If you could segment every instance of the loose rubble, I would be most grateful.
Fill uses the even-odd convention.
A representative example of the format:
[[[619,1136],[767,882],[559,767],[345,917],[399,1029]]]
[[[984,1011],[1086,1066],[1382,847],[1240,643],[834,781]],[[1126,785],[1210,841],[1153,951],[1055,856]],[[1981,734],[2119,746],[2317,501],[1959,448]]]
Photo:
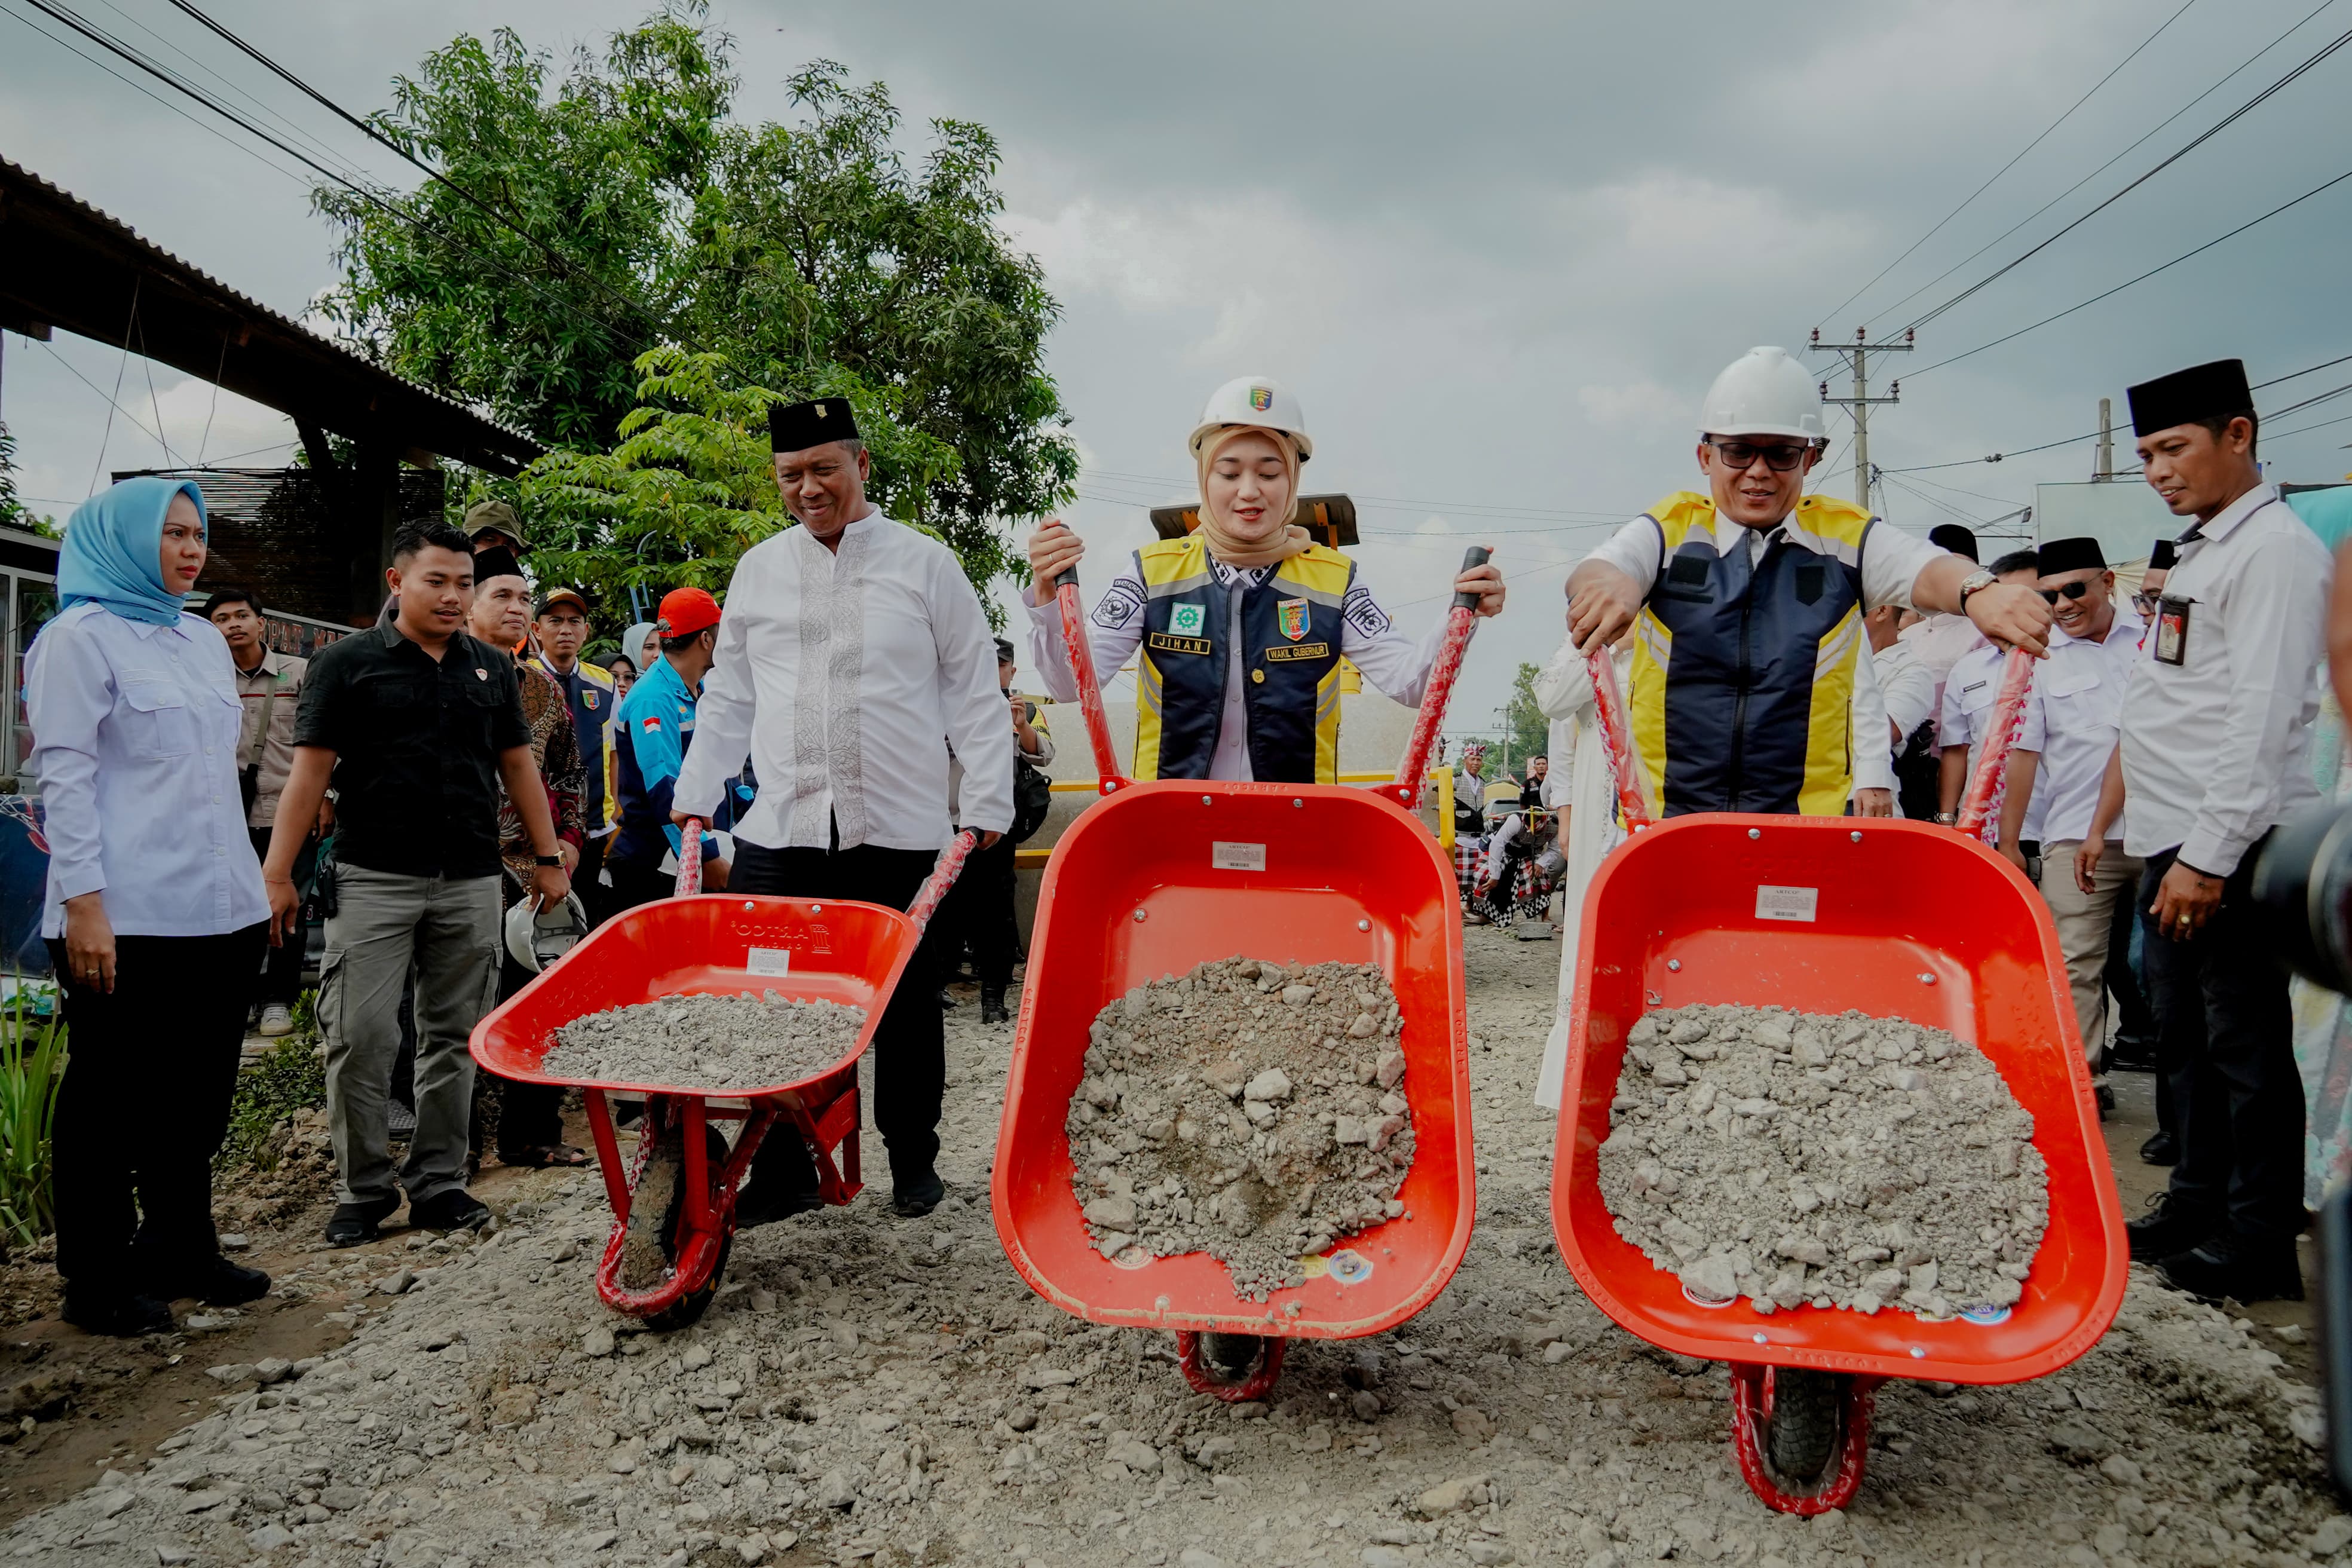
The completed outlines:
[[[2275,1334],[2167,1290],[2137,1268],[2114,1329],[2070,1366],[2023,1384],[1971,1388],[1895,1380],[1879,1388],[1867,1478],[1853,1508],[1811,1520],[1769,1513],[1748,1493],[1730,1456],[1725,1370],[1642,1345],[1582,1297],[1550,1244],[1551,1115],[1528,1101],[1554,1000],[1557,952],[1477,929],[1468,933],[1471,1105],[1478,1133],[1477,1227],[1451,1286],[1393,1331],[1349,1341],[1296,1340],[1266,1400],[1230,1406],[1186,1389],[1165,1332],[1093,1326],[1033,1294],[998,1245],[988,1184],[1012,1032],[981,1026],[971,995],[946,1015],[950,1081],[940,1166],[951,1195],[920,1221],[896,1219],[878,1183],[856,1202],[739,1235],[719,1298],[692,1328],[655,1335],[597,1307],[593,1281],[610,1216],[593,1171],[484,1172],[499,1227],[484,1238],[400,1233],[353,1252],[302,1251],[256,1233],[286,1301],[272,1321],[315,1312],[352,1337],[269,1384],[205,1378],[205,1367],[262,1363],[276,1348],[184,1336],[199,1402],[167,1436],[164,1424],[74,1452],[77,1494],[0,1530],[0,1563],[123,1568],[184,1563],[280,1568],[797,1568],[803,1564],[999,1568],[1631,1568],[1654,1562],[1737,1568],[1850,1568],[1855,1564],[2224,1568],[2347,1560],[2352,1528],[2326,1473],[2317,1395],[2286,1369]],[[0,1485],[68,1448],[72,1419],[48,1416],[0,1451]],[[868,1128],[868,1179],[883,1169]]]
[[[1404,1093],[1401,1014],[1386,977],[1376,964],[1288,965],[1236,957],[1139,986],[1106,1006],[1091,1026],[1085,1075],[1072,1099],[1066,1127],[1073,1154],[1073,1184],[1096,1248],[1113,1259],[1133,1248],[1155,1257],[1205,1251],[1225,1265],[1237,1292],[1257,1300],[1305,1279],[1299,1259],[1404,1211],[1394,1195],[1412,1161],[1414,1136]]]
[[[1650,1012],[1632,1028],[1607,1137],[1599,1152],[1599,1186],[1619,1232],[1703,1301],[1748,1298],[1760,1312],[1810,1306],[1872,1313],[1896,1305],[1931,1321],[1966,1310],[1997,1311],[2018,1301],[2048,1221],[2046,1167],[2031,1141],[2033,1123],[1981,1051],[1945,1031],[1853,1012],[1832,1017],[1749,1006],[1692,1006]]]
[[[556,1043],[542,1061],[542,1070],[561,1077],[612,1082],[645,1082],[740,1092],[790,1084],[831,1068],[846,1054],[865,1026],[866,1009],[829,1001],[789,999],[770,989],[758,998],[749,995],[683,994],[618,1007],[588,1016],[556,1031]]]

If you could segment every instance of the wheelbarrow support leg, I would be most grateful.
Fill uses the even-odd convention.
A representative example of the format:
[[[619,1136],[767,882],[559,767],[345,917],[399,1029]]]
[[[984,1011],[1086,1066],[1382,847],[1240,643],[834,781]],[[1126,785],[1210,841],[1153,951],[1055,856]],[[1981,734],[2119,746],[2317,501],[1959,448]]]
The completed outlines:
[[[1202,1342],[1207,1336],[1180,1330],[1177,1334],[1180,1368],[1192,1389],[1229,1404],[1259,1401],[1269,1392],[1279,1376],[1287,1341],[1280,1337],[1258,1338],[1259,1355],[1256,1366],[1236,1380],[1229,1380],[1205,1353]]]
[[[1843,1381],[1839,1413],[1839,1439],[1827,1467],[1809,1483],[1780,1477],[1766,1457],[1772,1410],[1772,1368],[1736,1363],[1731,1366],[1733,1447],[1742,1476],[1759,1500],[1777,1510],[1808,1518],[1848,1506],[1858,1491],[1865,1469],[1875,1390],[1881,1379],[1853,1374]]]

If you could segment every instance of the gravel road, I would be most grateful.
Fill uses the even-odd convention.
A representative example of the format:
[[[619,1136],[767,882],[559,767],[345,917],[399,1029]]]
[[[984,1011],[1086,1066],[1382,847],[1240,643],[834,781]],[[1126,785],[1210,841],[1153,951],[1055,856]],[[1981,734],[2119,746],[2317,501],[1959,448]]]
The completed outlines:
[[[1184,1389],[1166,1336],[1087,1327],[1030,1295],[1003,1258],[984,1191],[1010,1033],[982,1029],[969,1002],[950,1015],[951,1106],[941,1164],[954,1195],[927,1220],[899,1223],[871,1190],[855,1205],[749,1233],[737,1243],[727,1291],[698,1327],[665,1338],[634,1333],[595,1306],[591,1276],[607,1219],[593,1173],[534,1177],[484,1240],[394,1239],[358,1254],[313,1253],[280,1286],[296,1311],[345,1299],[350,1341],[317,1362],[219,1366],[216,1407],[161,1443],[120,1455],[87,1489],[0,1534],[0,1557],[84,1565],[257,1563],[401,1568],[808,1563],[1138,1564],[1185,1568],[1536,1563],[1612,1568],[1664,1559],[1735,1564],[2277,1563],[2351,1560],[2352,1529],[2323,1479],[2314,1396],[2284,1369],[2272,1334],[2137,1279],[2114,1332],[2073,1368],[2029,1385],[1968,1391],[1895,1384],[1883,1392],[1869,1480],[1853,1510],[1808,1523],[1769,1513],[1748,1497],[1729,1459],[1723,1371],[1652,1352],[1608,1323],[1576,1291],[1551,1246],[1546,1205],[1551,1128],[1527,1101],[1552,1005],[1556,948],[1469,932],[1481,1211],[1468,1258],[1444,1297],[1398,1332],[1365,1342],[1300,1344],[1268,1405],[1223,1407]]]

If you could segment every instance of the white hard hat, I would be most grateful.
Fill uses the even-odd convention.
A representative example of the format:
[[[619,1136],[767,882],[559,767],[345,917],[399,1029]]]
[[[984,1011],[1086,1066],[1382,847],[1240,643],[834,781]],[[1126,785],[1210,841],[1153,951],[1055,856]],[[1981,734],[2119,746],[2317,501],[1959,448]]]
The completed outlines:
[[[1312,444],[1297,398],[1276,382],[1264,376],[1245,376],[1225,383],[1210,397],[1189,440],[1189,449],[1197,458],[1207,437],[1223,426],[1248,426],[1279,431],[1291,437],[1302,462],[1312,456]]]
[[[588,924],[583,904],[576,893],[569,895],[562,904],[536,907],[529,897],[515,904],[505,918],[505,941],[509,952],[524,969],[536,974],[587,935]]]
[[[1779,346],[1761,346],[1753,348],[1725,369],[1713,382],[1703,403],[1698,429],[1701,436],[1777,436],[1826,443],[1819,383]]]

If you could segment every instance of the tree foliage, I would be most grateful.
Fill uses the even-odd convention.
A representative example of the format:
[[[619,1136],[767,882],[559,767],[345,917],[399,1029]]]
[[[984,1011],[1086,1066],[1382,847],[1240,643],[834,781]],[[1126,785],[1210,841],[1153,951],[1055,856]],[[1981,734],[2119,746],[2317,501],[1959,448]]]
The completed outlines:
[[[816,61],[792,79],[794,123],[736,123],[731,39],[708,26],[700,0],[675,0],[593,54],[579,49],[563,70],[510,30],[457,38],[400,79],[375,124],[439,174],[392,206],[323,186],[316,205],[340,226],[342,280],[325,301],[328,313],[389,367],[479,405],[563,453],[605,453],[630,473],[697,470],[647,466],[667,440],[690,446],[693,425],[665,434],[677,418],[733,419],[753,396],[847,396],[866,435],[894,514],[935,526],[981,583],[1013,565],[1000,530],[1005,521],[1045,512],[1068,496],[1077,464],[1042,349],[1057,312],[1034,259],[1013,251],[999,228],[998,144],[971,121],[933,121],[929,151],[912,163],[899,149],[900,116],[883,84],[854,85],[842,66]]]

